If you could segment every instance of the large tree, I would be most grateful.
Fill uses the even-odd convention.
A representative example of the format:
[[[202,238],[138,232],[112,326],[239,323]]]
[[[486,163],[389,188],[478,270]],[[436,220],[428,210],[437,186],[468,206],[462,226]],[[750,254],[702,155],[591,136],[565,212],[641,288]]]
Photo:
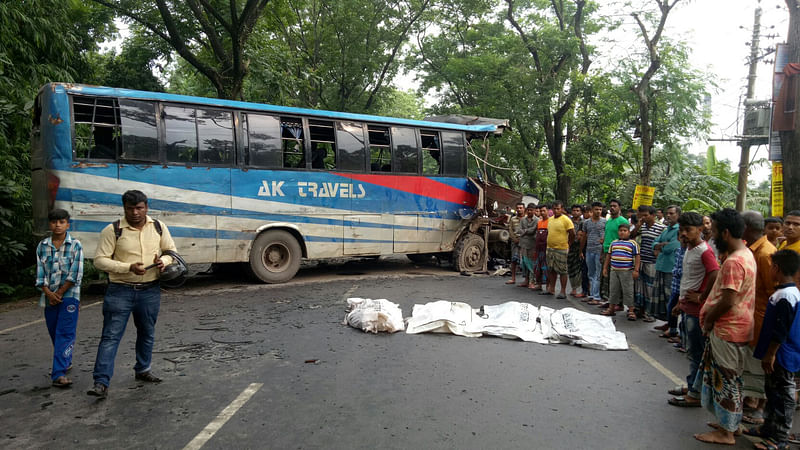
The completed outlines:
[[[340,111],[370,112],[380,109],[381,97],[391,95],[391,84],[399,69],[402,60],[403,50],[410,37],[424,21],[432,0],[344,0],[330,1],[308,0],[288,0],[288,15],[277,9],[269,11],[270,21],[275,23],[275,37],[282,41],[284,73],[294,81],[294,96],[300,105]]]
[[[137,23],[155,38],[163,40],[179,55],[210,81],[219,97],[227,99],[240,99],[244,81],[247,75],[250,61],[245,52],[255,26],[270,0],[92,0],[111,9],[127,21]]]
[[[538,96],[538,122],[544,132],[546,145],[555,169],[556,177],[555,197],[567,201],[571,196],[571,177],[567,174],[564,154],[569,143],[566,139],[566,122],[576,100],[585,86],[584,81],[591,64],[590,49],[586,42],[586,34],[594,31],[594,27],[586,21],[593,7],[585,0],[568,1],[552,0],[547,8],[541,8],[541,2],[506,0],[506,18],[523,42],[533,61],[532,69],[537,82],[530,87]]]
[[[648,59],[648,64],[641,76],[631,88],[636,95],[638,101],[639,113],[638,129],[641,140],[642,158],[641,162],[640,181],[641,185],[650,185],[652,165],[651,160],[651,154],[657,138],[658,132],[653,123],[655,119],[651,117],[656,114],[653,98],[654,94],[650,86],[651,80],[662,65],[659,45],[668,15],[679,0],[652,0],[658,8],[654,28],[649,31],[646,16],[649,15],[636,12],[632,14],[638,26],[647,51]]]

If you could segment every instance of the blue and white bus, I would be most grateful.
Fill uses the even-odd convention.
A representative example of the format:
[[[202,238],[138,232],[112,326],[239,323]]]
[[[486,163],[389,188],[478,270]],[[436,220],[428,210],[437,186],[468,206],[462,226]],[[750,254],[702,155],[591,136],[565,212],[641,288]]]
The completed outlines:
[[[269,283],[286,282],[297,273],[301,259],[406,254],[414,258],[437,254],[451,254],[456,270],[477,271],[485,264],[488,234],[481,183],[467,177],[467,150],[470,140],[500,132],[495,125],[471,125],[402,119],[64,83],[44,85],[36,98],[32,145],[32,178],[34,221],[38,233],[47,230],[47,212],[54,207],[68,209],[73,219],[70,232],[82,241],[86,255],[93,256],[100,230],[121,215],[121,193],[132,188],[148,194],[150,213],[168,225],[180,252],[188,263],[244,262],[256,278]]]

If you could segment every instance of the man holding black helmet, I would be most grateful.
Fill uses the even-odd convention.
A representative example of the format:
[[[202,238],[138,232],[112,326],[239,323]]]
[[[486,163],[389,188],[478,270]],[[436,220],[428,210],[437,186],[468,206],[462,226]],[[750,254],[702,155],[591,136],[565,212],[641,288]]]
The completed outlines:
[[[106,226],[101,232],[94,263],[98,269],[109,273],[109,285],[103,303],[103,329],[93,373],[94,386],[87,394],[105,399],[113,372],[116,353],[127,324],[128,318],[132,313],[137,331],[135,376],[136,380],[156,383],[162,380],[151,373],[151,362],[156,322],[160,304],[160,278],[166,267],[173,262],[173,258],[165,253],[177,251],[167,225],[148,216],[147,196],[139,190],[129,190],[122,195],[124,218]]]

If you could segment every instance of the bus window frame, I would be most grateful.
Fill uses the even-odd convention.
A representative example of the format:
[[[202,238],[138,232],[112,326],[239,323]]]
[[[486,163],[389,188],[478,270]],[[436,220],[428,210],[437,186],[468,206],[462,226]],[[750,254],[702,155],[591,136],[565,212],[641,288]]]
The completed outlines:
[[[370,155],[368,141],[368,135],[367,124],[361,121],[335,120],[334,122],[334,134],[336,149],[336,172],[361,173],[369,173],[369,165]],[[339,131],[338,127],[340,124],[347,125],[360,125],[364,145],[362,148],[363,153],[362,160],[362,170],[343,169],[341,166],[340,158],[342,154],[339,139]]]
[[[396,175],[416,176],[420,176],[421,150],[421,145],[419,133],[419,127],[411,126],[391,125],[389,128],[392,168],[392,169],[389,173]],[[399,165],[395,146],[393,128],[402,129],[409,129],[413,131],[414,138],[416,145],[416,152],[417,156],[416,167],[416,172],[400,172],[395,170]]]
[[[378,123],[371,122],[365,123],[366,129],[367,168],[367,173],[382,174],[395,174],[394,170],[394,159],[393,140],[390,125]],[[387,147],[389,152],[389,157],[390,171],[385,171],[381,170],[373,171],[371,167],[372,143],[369,134],[369,126],[385,128],[387,132],[388,139],[388,143]],[[378,145],[383,146],[383,144],[375,144]]]
[[[236,121],[233,113],[240,110],[234,109],[194,103],[168,102],[160,101],[156,112],[159,131],[159,153],[160,163],[167,166],[201,167],[218,168],[232,168],[237,167],[237,161],[236,150],[239,145],[235,131],[237,127]],[[217,110],[231,113],[231,119],[233,128],[231,135],[233,143],[234,154],[228,163],[217,164],[201,163],[199,155],[200,152],[199,131],[197,120],[197,110],[201,108],[207,110]],[[191,162],[168,161],[166,155],[166,125],[164,122],[164,107],[193,108],[195,112],[194,117],[195,138],[196,138],[198,162]]]
[[[75,118],[74,98],[77,96],[89,98],[93,98],[92,122],[79,122],[82,124],[90,124],[94,129],[97,104],[97,98],[109,99],[112,103],[116,102],[116,107],[112,106],[112,110],[116,111],[115,120],[119,117],[119,106],[118,101],[119,97],[113,96],[104,96],[80,94],[71,93],[67,95],[69,107],[70,123],[70,143],[71,157],[73,161],[79,161],[84,162],[95,161],[101,163],[116,163],[119,159],[121,148],[121,131],[122,129],[121,122],[114,125],[119,129],[120,134],[120,138],[116,145],[114,158],[82,158],[77,156],[76,139],[77,135],[76,130],[76,126],[78,123]]]

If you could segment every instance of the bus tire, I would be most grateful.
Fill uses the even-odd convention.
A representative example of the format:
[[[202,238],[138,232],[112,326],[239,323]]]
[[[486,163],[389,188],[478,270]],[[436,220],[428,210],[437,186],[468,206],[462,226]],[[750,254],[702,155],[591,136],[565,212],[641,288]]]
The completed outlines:
[[[300,245],[292,234],[283,230],[269,230],[260,234],[254,241],[249,257],[250,269],[254,276],[262,282],[274,284],[285,282],[293,278],[299,269],[302,256],[302,251]]]
[[[483,266],[484,254],[485,247],[483,238],[473,233],[468,233],[460,238],[453,252],[453,265],[456,271],[463,272],[476,272],[482,270]]]

